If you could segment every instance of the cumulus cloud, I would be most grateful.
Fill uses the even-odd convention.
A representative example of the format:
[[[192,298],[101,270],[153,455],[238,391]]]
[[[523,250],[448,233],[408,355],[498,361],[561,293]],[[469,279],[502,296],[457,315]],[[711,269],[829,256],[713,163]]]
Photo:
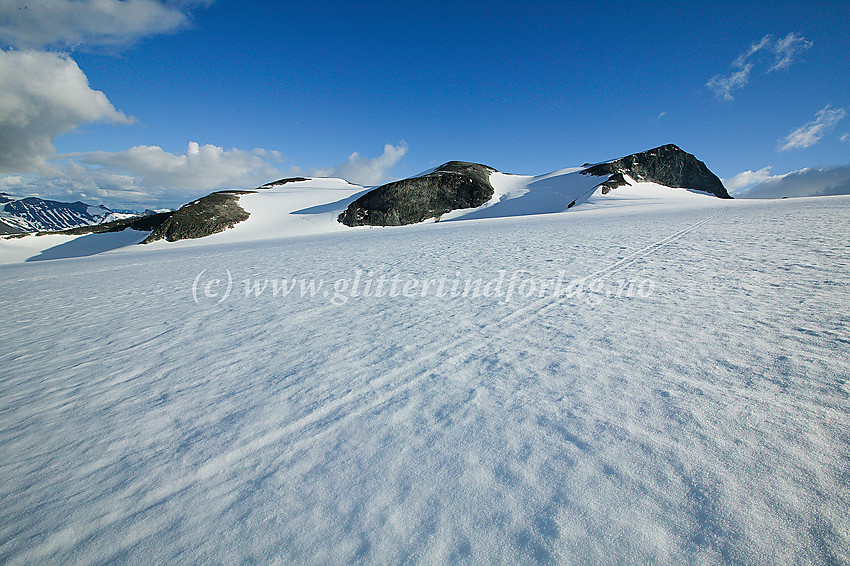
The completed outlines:
[[[732,66],[735,70],[724,75],[716,75],[710,79],[706,85],[714,92],[715,96],[729,102],[735,100],[731,93],[746,86],[754,69],[760,66],[766,67],[768,72],[787,68],[800,52],[811,47],[813,43],[794,33],[790,33],[783,38],[777,40],[771,35],[767,35],[753,44],[733,61]]]
[[[736,198],[772,198],[837,195],[842,194],[850,194],[850,164],[839,166],[826,166],[807,168],[783,174],[774,175],[770,174],[770,167],[766,167],[755,172],[747,171],[741,173],[723,182]]]
[[[193,141],[188,144],[186,152],[179,154],[170,153],[157,146],[140,145],[125,151],[115,152],[99,151],[64,155],[60,157],[72,158],[77,165],[88,166],[87,169],[132,177],[141,186],[197,191],[219,188],[242,188],[263,183],[282,173],[277,164],[283,159],[279,152],[262,149],[246,150],[235,148],[227,150],[212,144],[201,145]]]
[[[131,44],[144,36],[174,31],[186,27],[188,23],[187,9],[199,5],[209,4],[210,0],[184,1],[131,0],[57,0],[33,2],[29,0],[4,0],[0,5],[0,42],[20,48],[67,47],[73,48],[82,44],[115,46]]]
[[[23,173],[50,169],[45,160],[55,153],[54,143],[57,136],[72,130],[82,124],[95,122],[132,123],[132,119],[116,109],[102,92],[91,88],[85,75],[74,61],[66,55],[34,51],[0,51],[0,172]]]
[[[51,174],[29,174],[0,176],[0,190],[16,195],[100,203],[113,207],[137,209],[165,206],[174,207],[214,190],[252,188],[283,177],[305,175],[304,169],[291,165],[285,166],[283,156],[277,151],[259,148],[251,150],[227,149],[211,144],[202,145],[192,140],[183,153],[175,154],[156,146],[140,145],[125,151],[113,152],[99,151],[63,154],[53,158]],[[385,145],[382,156],[364,159],[354,152],[347,162],[338,166],[310,170],[313,176],[338,176],[364,184],[377,184],[386,180],[387,171],[407,152],[407,145],[402,143],[397,146]]]
[[[115,108],[103,92],[90,88],[86,75],[68,54],[34,50],[49,47],[72,48],[82,44],[118,46],[130,44],[143,36],[176,30],[188,23],[187,10],[194,6],[209,4],[209,0],[55,0],[48,1],[3,0],[0,4],[0,43],[14,48],[0,51],[0,172],[28,173],[49,170],[46,160],[53,155],[55,138],[84,124],[96,122],[130,123],[134,120]]]
[[[356,151],[350,155],[348,161],[335,167],[312,170],[314,176],[341,177],[351,182],[366,185],[375,185],[388,180],[387,171],[396,164],[408,151],[408,145],[403,141],[397,146],[386,144],[382,155],[375,158],[363,158]]]
[[[832,129],[845,117],[846,113],[843,108],[832,108],[831,105],[827,105],[817,113],[815,119],[794,130],[785,137],[778,141],[778,151],[785,151],[793,149],[800,149],[807,148],[818,143],[823,136]]]
[[[146,35],[172,31],[184,26],[188,21],[187,11],[194,6],[209,4],[211,0],[57,0],[33,2],[22,0],[1,0],[0,5],[0,43],[14,48],[0,51],[0,172],[42,172],[50,168],[45,161],[55,153],[54,144],[56,137],[85,124],[96,122],[127,124],[135,121],[114,107],[103,92],[91,88],[84,73],[70,55],[33,49],[49,47],[73,48],[83,43],[93,45],[127,45]]]
[[[723,184],[730,193],[735,193],[760,182],[772,177],[771,171],[771,167],[768,166],[756,171],[748,170],[740,173],[728,179],[723,179]]]
[[[214,190],[232,188],[250,188],[286,175],[275,165],[278,153],[266,150],[224,150],[215,146],[201,146],[193,142],[185,154],[175,155],[156,147],[142,146],[123,152],[98,152],[60,156],[53,175],[28,174],[0,177],[0,190],[19,196],[35,196],[66,201],[81,200],[92,204],[103,203],[110,207],[137,209],[166,206],[177,207],[192,199]]]
[[[33,196],[63,201],[82,201],[92,204],[104,203],[112,207],[125,207],[141,210],[155,205],[170,206],[177,204],[179,199],[172,199],[165,191],[139,187],[133,177],[100,170],[93,170],[72,163],[55,176],[46,176],[30,174],[0,177],[0,191],[20,196]]]
[[[0,177],[0,187],[13,194],[24,196],[30,195],[63,200],[82,200],[86,202],[103,202],[111,206],[145,208],[155,206],[178,206],[195,197],[214,190],[233,188],[251,188],[285,175],[280,166],[283,159],[279,152],[258,148],[252,150],[234,149],[227,150],[214,145],[190,142],[183,154],[170,153],[157,146],[137,146],[125,151],[113,152],[100,151],[59,155],[54,159],[52,175],[31,174]]]
[[[114,107],[103,92],[91,88],[85,74],[68,54],[44,51],[48,48],[73,49],[83,45],[119,47],[130,45],[145,36],[176,31],[189,25],[189,12],[196,7],[210,4],[213,0],[55,0],[35,2],[23,0],[0,0],[0,45],[12,48],[0,51],[0,173],[11,173],[0,179],[0,187],[16,194],[126,204],[180,204],[189,194],[221,188],[242,187],[265,182],[282,174],[278,166],[282,158],[278,152],[260,149],[246,150],[190,143],[185,153],[176,155],[155,146],[137,146],[125,151],[102,151],[55,156],[56,137],[85,124],[100,122],[128,125],[136,121]]]
[[[0,0],[0,45],[10,49],[0,49],[0,174],[0,187],[16,194],[100,202],[118,205],[176,205],[211,190],[257,186],[274,179],[304,172],[293,165],[284,171],[280,152],[263,149],[247,150],[190,142],[185,152],[177,155],[154,145],[140,145],[124,151],[99,151],[55,155],[55,138],[82,125],[98,122],[128,124],[136,121],[114,107],[104,93],[91,88],[85,75],[70,55],[43,50],[48,48],[73,49],[83,45],[122,47],[131,44],[144,36],[175,31],[188,25],[190,9],[209,4],[213,0],[55,0],[36,2],[21,0]],[[359,183],[376,184],[386,180],[387,171],[405,155],[408,146],[402,142],[399,146],[386,145],[381,156],[367,159],[354,152],[344,164],[314,171],[318,174],[340,176]]]

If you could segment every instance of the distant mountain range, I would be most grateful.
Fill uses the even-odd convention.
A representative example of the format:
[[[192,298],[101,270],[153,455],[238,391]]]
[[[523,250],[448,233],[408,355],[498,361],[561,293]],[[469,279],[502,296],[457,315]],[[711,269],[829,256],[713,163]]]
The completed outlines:
[[[0,234],[16,234],[32,232],[61,230],[105,223],[135,216],[135,214],[114,211],[102,205],[93,206],[79,201],[71,203],[44,199],[36,197],[18,197],[5,193],[0,194]]]

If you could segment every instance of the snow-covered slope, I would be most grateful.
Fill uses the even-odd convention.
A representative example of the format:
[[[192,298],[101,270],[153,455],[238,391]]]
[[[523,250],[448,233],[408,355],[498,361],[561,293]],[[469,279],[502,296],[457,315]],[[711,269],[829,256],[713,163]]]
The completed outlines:
[[[338,216],[350,203],[371,189],[339,179],[316,178],[273,185],[239,197],[239,205],[249,213],[248,219],[223,232],[197,239],[145,244],[152,249],[201,246],[230,242],[245,242],[365,229],[346,227],[337,221]],[[621,187],[604,196],[598,186],[605,178],[579,174],[582,168],[570,168],[539,176],[512,175],[495,172],[489,177],[495,191],[493,197],[481,207],[454,211],[441,217],[441,221],[468,220],[556,213],[572,210],[574,206],[587,207],[689,202],[697,203],[712,197],[681,189],[673,189],[650,183],[638,183],[628,180],[636,186]],[[57,235],[0,240],[0,264],[31,260],[66,258],[79,251],[81,255],[89,255],[137,243],[145,238],[119,233],[78,236]]]
[[[627,178],[630,186],[621,187],[605,194],[599,186],[605,178],[580,174],[584,167],[565,169],[539,176],[528,176],[493,173],[490,179],[495,191],[493,198],[483,206],[469,210],[458,210],[443,216],[442,220],[465,220],[545,214],[564,212],[580,205],[587,207],[619,205],[626,203],[637,206],[641,204],[667,202],[671,203],[686,202],[696,202],[717,197],[700,192],[666,187],[654,183],[640,182]]]
[[[239,205],[250,214],[248,219],[230,229],[194,242],[186,241],[177,243],[184,245],[230,242],[253,241],[337,231],[350,230],[337,222],[336,218],[349,202],[369,189],[338,178],[316,178],[295,182],[290,182],[261,189],[252,194],[242,195],[239,200]]]
[[[441,221],[523,216],[564,212],[580,204],[589,207],[691,202],[698,203],[717,198],[703,193],[666,187],[653,183],[641,183],[628,179],[633,186],[621,187],[605,195],[598,186],[605,179],[581,174],[582,168],[570,168],[539,176],[514,175],[495,172],[491,174],[490,181],[494,188],[494,196],[481,207],[454,211],[441,217]],[[194,242],[188,241],[184,245],[203,245],[220,242],[253,241],[330,232],[342,232],[354,230],[339,223],[337,218],[350,202],[371,189],[332,178],[317,178],[304,181],[281,184],[240,197],[239,204],[251,215],[247,220],[224,232],[207,237]],[[389,227],[393,230],[401,227]]]
[[[239,205],[249,213],[249,218],[226,231],[195,240],[183,240],[179,242],[156,242],[143,247],[152,250],[232,242],[257,241],[348,229],[337,223],[333,211],[337,214],[352,200],[367,189],[340,179],[322,178],[270,186],[239,197]],[[80,235],[61,234],[0,239],[0,264],[86,256],[118,249],[141,242],[149,234],[125,230],[124,232]]]
[[[687,202],[649,201],[638,193],[651,187],[622,187],[601,204],[590,200],[567,213],[420,224],[397,229],[359,229],[289,238],[160,249],[137,245],[94,257],[7,266],[0,270],[0,368],[0,562],[5,564],[196,563],[332,564],[355,563],[841,564],[850,562],[850,362],[850,274],[850,197],[728,202],[675,192]],[[310,219],[332,212],[319,207]]]

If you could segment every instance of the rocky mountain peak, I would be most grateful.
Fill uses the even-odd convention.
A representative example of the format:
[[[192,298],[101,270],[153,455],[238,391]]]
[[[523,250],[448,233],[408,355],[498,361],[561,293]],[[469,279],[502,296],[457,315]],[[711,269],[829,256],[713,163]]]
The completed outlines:
[[[721,198],[731,198],[720,179],[710,171],[704,163],[691,154],[686,152],[674,144],[667,144],[656,148],[633,154],[612,161],[594,165],[584,170],[581,174],[597,176],[610,176],[602,184],[604,193],[626,184],[624,174],[637,181],[648,181],[675,188],[683,188],[707,192]]]

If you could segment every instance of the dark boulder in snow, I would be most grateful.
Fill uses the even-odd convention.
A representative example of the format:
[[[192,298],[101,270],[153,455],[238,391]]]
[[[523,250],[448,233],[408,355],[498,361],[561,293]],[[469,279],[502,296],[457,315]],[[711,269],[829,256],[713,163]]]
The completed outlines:
[[[720,179],[707,168],[705,164],[693,155],[682,150],[674,144],[668,144],[657,148],[634,154],[609,162],[594,165],[584,170],[581,174],[610,177],[602,183],[603,193],[627,184],[623,175],[627,175],[637,181],[649,181],[670,187],[696,190],[706,192],[725,199],[731,198]]]
[[[437,218],[453,210],[478,207],[487,202],[495,192],[489,180],[490,174],[496,170],[485,165],[456,161],[451,161],[424,175],[394,182],[381,186],[363,195],[349,205],[347,209],[338,217],[338,221],[348,226],[372,225],[377,226],[396,226],[421,222],[430,218]]]

